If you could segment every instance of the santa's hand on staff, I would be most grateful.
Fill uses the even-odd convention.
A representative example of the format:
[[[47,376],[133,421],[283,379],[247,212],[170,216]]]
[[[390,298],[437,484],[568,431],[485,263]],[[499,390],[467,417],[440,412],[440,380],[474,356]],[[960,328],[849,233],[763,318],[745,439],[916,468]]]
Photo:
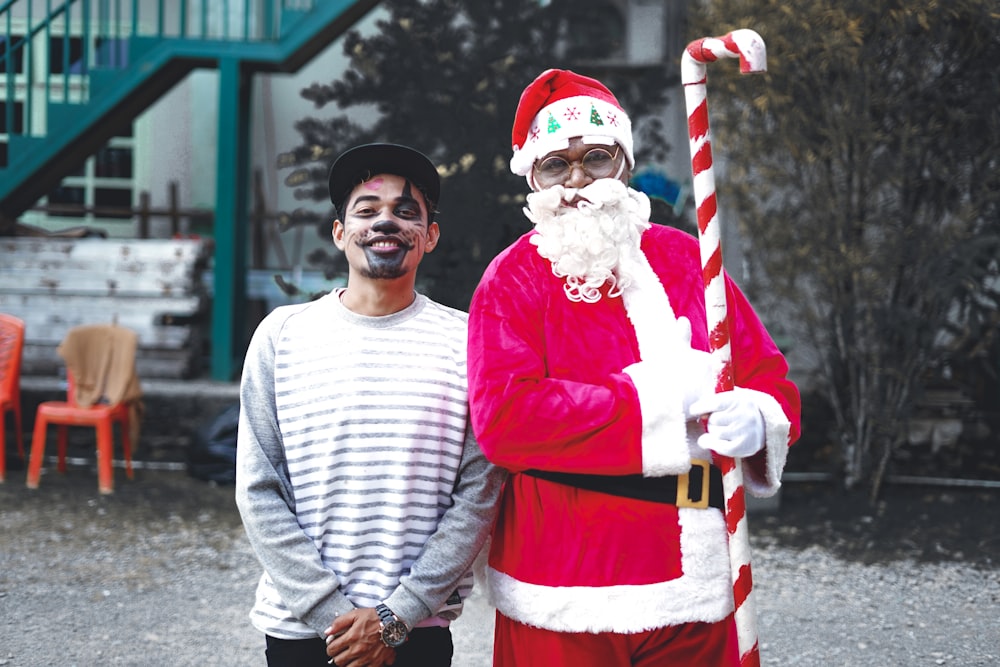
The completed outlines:
[[[648,358],[627,367],[623,370],[632,378],[640,397],[640,401],[647,405],[678,406],[686,421],[695,421],[705,416],[705,411],[696,411],[693,407],[705,397],[714,396],[721,364],[717,356],[706,351],[691,347],[691,329],[689,319],[682,316],[677,319],[673,332],[674,339],[661,350],[655,350]]]
[[[707,416],[706,423],[707,432],[698,438],[698,446],[724,456],[736,458],[744,458],[754,455],[764,447],[764,419],[751,393],[738,387],[733,390],[705,395],[690,405],[691,414]]]
[[[668,352],[671,366],[670,372],[678,381],[683,390],[681,396],[683,413],[687,420],[696,420],[704,416],[706,412],[695,409],[696,405],[706,397],[714,396],[723,361],[716,355],[691,347],[692,334],[690,320],[684,316],[679,316],[676,321],[674,331],[679,340],[679,344]]]
[[[684,417],[689,421],[698,419],[705,415],[705,411],[696,409],[697,404],[706,398],[714,395],[718,375],[719,361],[716,357],[708,352],[688,347],[677,350],[670,360],[670,371],[673,377],[677,378],[681,388],[681,398]]]

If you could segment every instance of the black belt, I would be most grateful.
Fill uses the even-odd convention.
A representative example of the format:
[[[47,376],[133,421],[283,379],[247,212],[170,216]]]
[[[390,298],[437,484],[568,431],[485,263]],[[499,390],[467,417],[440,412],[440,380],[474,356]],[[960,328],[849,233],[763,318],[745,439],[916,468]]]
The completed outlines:
[[[674,505],[686,508],[701,508],[712,507],[722,510],[725,504],[721,470],[707,461],[695,459],[689,473],[677,476],[647,477],[640,475],[610,476],[575,473],[564,473],[525,469],[524,473],[539,478],[584,489],[635,499]]]

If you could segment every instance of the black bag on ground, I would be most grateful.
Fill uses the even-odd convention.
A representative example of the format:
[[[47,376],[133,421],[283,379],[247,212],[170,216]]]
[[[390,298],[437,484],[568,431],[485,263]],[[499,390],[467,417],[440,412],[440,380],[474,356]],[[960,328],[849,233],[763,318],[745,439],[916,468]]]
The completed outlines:
[[[198,479],[226,484],[235,484],[236,466],[237,434],[240,405],[236,403],[227,407],[196,430],[193,438],[188,456],[187,466],[189,474]]]

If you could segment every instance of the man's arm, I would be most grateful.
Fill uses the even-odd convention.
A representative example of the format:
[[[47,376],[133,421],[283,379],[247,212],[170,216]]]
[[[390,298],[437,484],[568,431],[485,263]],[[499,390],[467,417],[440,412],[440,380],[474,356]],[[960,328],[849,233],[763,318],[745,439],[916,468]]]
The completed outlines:
[[[487,462],[468,426],[460,467],[451,498],[452,504],[443,514],[435,530],[412,565],[409,573],[401,577],[400,584],[384,603],[411,628],[421,621],[435,614],[455,590],[463,576],[470,570],[492,527],[497,512],[499,492],[507,473]]]
[[[294,512],[294,500],[285,462],[282,441],[277,422],[273,383],[274,340],[284,320],[278,317],[270,317],[263,322],[255,333],[248,349],[241,384],[241,408],[238,432],[236,490],[236,501],[250,542],[260,562],[273,581],[284,603],[295,616],[310,626],[320,637],[337,614],[346,614],[355,607],[340,590],[337,575],[324,566],[315,544],[300,528]]]

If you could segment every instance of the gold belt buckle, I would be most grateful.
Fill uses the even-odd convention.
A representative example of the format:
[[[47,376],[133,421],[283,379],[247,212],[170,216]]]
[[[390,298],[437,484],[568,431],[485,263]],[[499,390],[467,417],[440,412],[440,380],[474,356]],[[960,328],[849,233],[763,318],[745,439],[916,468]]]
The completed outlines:
[[[691,500],[689,490],[689,473],[678,475],[676,505],[679,508],[707,509],[709,505],[710,475],[710,462],[705,460],[692,459],[692,467],[697,466],[702,469],[701,492],[700,499],[696,501]]]

